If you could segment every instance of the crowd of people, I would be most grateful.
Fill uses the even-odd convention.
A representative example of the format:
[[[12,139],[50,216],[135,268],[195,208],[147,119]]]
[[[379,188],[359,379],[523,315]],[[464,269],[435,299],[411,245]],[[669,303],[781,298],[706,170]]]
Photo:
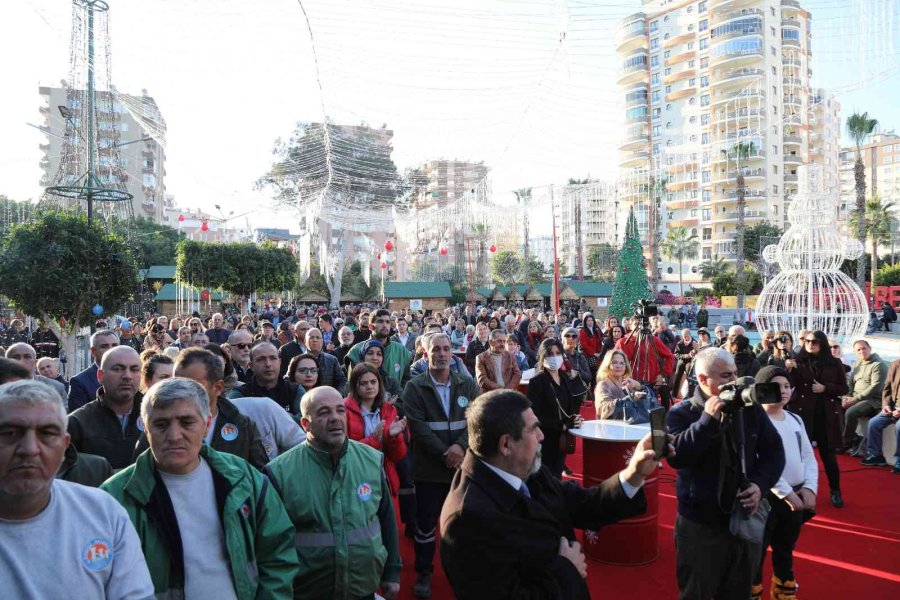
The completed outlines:
[[[836,452],[859,453],[865,466],[887,466],[881,450],[883,430],[900,419],[900,360],[888,366],[863,339],[852,344],[857,360],[852,368],[843,364],[839,346],[821,332],[785,332],[765,331],[754,348],[742,326],[707,328],[705,309],[689,310],[684,324],[703,323],[696,335],[661,316],[597,319],[582,305],[554,314],[535,309],[453,307],[428,313],[360,306],[341,308],[267,304],[257,310],[99,321],[89,343],[92,365],[68,379],[62,373],[57,339],[26,337],[14,319],[4,330],[0,375],[0,549],[11,574],[0,585],[4,597],[59,597],[65,587],[81,585],[84,597],[393,598],[400,592],[400,535],[413,539],[416,598],[430,598],[437,537],[441,537],[441,562],[457,597],[587,597],[584,556],[573,529],[594,528],[644,511],[643,479],[659,466],[648,437],[639,442],[626,469],[593,490],[564,477],[583,407],[593,401],[597,417],[645,424],[653,407],[665,407],[672,446],[667,462],[678,470],[677,577],[683,598],[761,597],[761,548],[773,547],[772,598],[793,598],[797,589],[790,556],[804,519],[815,511],[818,472],[811,444],[818,446],[835,507],[843,506]],[[741,376],[779,385],[782,401],[734,412],[719,398],[720,388]],[[756,541],[736,538],[728,516],[768,513]],[[727,459],[735,420],[742,418],[747,461],[742,473]],[[41,576],[48,559],[62,568],[61,578]],[[867,436],[856,434],[862,418],[869,418]],[[731,473],[723,492],[720,475]]]

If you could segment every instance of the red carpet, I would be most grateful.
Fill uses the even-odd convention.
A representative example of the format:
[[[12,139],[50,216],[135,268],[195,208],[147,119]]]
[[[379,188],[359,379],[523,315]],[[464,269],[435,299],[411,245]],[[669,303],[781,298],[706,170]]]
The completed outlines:
[[[834,509],[829,502],[827,480],[821,470],[817,517],[804,525],[795,554],[795,574],[800,587],[797,598],[803,600],[900,599],[900,475],[891,474],[888,468],[861,468],[858,459],[841,456],[839,460],[842,471],[841,485],[846,505],[843,509]],[[660,556],[654,563],[638,567],[615,567],[589,561],[588,579],[593,599],[677,598],[673,533],[677,504],[675,497],[675,471],[666,465],[661,472],[659,498]],[[404,565],[400,599],[414,599],[411,589],[415,579],[412,541],[401,537],[401,549]],[[432,598],[439,600],[454,598],[437,556]],[[576,454],[569,457],[568,466],[579,478],[581,470],[581,445]],[[766,589],[764,598],[768,598],[768,583],[771,578],[771,565],[768,559],[763,581]],[[593,409],[582,410],[586,418],[593,418]]]

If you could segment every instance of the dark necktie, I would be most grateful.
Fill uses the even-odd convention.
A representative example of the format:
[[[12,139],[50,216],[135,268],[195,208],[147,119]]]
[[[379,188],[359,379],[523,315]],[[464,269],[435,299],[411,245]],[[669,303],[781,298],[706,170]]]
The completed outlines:
[[[522,494],[529,498],[531,498],[531,494],[529,489],[525,483],[526,482],[522,482],[520,487],[519,490]]]

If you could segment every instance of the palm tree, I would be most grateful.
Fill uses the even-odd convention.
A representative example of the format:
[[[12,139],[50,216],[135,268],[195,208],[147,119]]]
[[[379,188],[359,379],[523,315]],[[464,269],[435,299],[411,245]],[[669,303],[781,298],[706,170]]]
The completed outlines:
[[[877,194],[865,202],[865,210],[862,223],[865,234],[871,244],[871,279],[873,286],[877,269],[877,250],[879,244],[888,242],[891,238],[892,225],[894,220],[892,213],[894,203],[883,204],[881,197]],[[858,217],[859,213],[855,211],[850,215],[850,226],[859,229],[860,221]]]
[[[736,164],[737,179],[736,184],[737,207],[736,244],[736,266],[735,281],[737,289],[737,305],[739,309],[744,307],[745,297],[745,291],[743,283],[745,254],[744,256],[745,219],[746,203],[745,196],[746,192],[743,166],[756,152],[756,145],[752,142],[739,142],[734,145],[729,153],[729,157],[735,160]]]
[[[704,261],[698,265],[698,270],[702,277],[707,280],[710,280],[717,275],[726,271],[727,267],[725,260],[717,255],[715,257]]]
[[[868,136],[872,134],[878,124],[877,119],[870,119],[867,112],[862,113],[855,113],[847,118],[846,129],[849,136],[854,142],[856,149],[856,160],[854,169],[856,192],[856,213],[865,215],[866,209],[865,194],[866,190],[865,179],[865,168],[862,158],[861,147]],[[865,259],[862,255],[857,263],[856,281],[860,288],[864,288],[865,282]],[[856,225],[857,237],[864,248],[866,239],[865,219],[858,219]]]
[[[488,226],[484,223],[477,223],[472,226],[470,237],[477,242],[477,246],[478,252],[476,262],[476,280],[479,284],[483,284],[486,279],[486,244],[489,233]]]
[[[683,259],[695,259],[698,254],[699,243],[696,235],[691,234],[687,228],[683,226],[679,226],[671,229],[667,232],[666,239],[662,242],[660,246],[664,256],[671,260],[677,260],[679,267],[679,294],[684,296],[683,281]]]

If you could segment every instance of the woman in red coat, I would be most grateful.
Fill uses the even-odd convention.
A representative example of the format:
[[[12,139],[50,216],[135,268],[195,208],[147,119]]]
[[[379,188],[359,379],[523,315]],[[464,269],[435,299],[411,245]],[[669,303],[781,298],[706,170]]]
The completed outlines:
[[[841,398],[850,390],[842,362],[831,355],[827,338],[823,331],[814,331],[797,340],[804,346],[796,358],[796,367],[790,371],[793,393],[790,403],[791,410],[801,417],[810,440],[816,443],[829,483],[832,504],[840,509],[844,504],[840,489],[840,474],[834,450],[842,444],[843,417]]]
[[[349,394],[345,401],[347,412],[347,433],[349,438],[370,446],[382,452],[385,456],[384,465],[386,476],[392,495],[396,495],[400,485],[396,464],[407,455],[407,448],[402,435],[407,425],[406,418],[398,419],[396,408],[384,400],[384,385],[378,369],[366,363],[361,363],[352,369],[349,379]]]
[[[583,324],[579,333],[579,337],[583,354],[588,357],[593,371],[595,372],[599,366],[599,359],[602,352],[602,347],[603,335],[592,314],[588,313],[583,316]]]

